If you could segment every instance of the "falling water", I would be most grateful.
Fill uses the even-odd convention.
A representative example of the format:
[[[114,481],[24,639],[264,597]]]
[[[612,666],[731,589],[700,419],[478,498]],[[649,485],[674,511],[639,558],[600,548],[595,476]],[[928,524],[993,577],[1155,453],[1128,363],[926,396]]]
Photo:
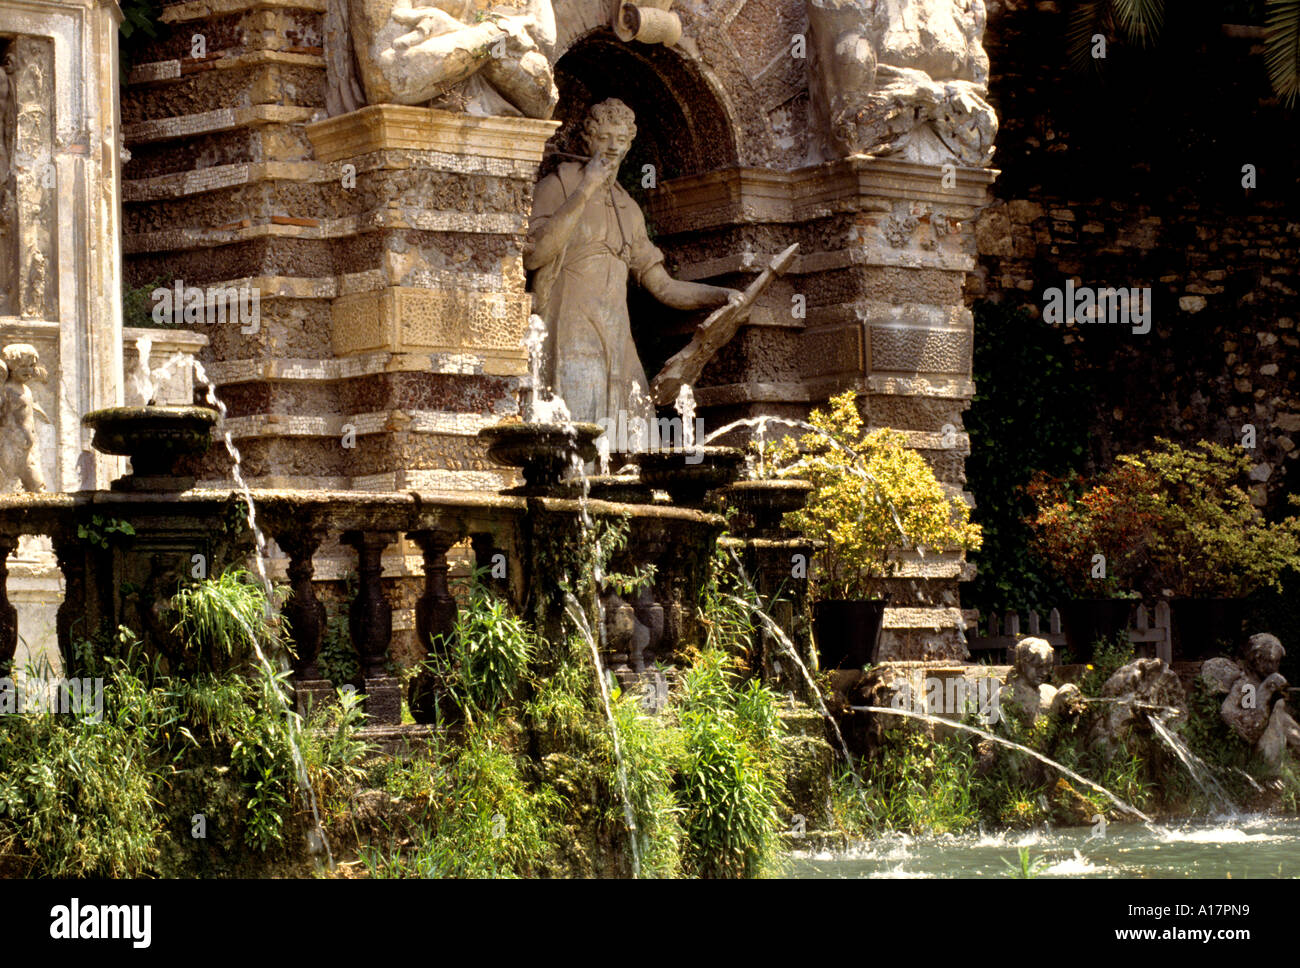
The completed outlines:
[[[528,412],[523,415],[525,420],[534,423],[567,423],[572,419],[563,398],[550,394],[547,399],[543,399],[541,393],[542,387],[541,368],[546,338],[546,323],[540,315],[532,314],[529,319],[529,326],[522,343],[528,352],[530,367],[530,387]]]
[[[819,710],[830,725],[846,764],[852,766],[853,760],[837,723],[825,703],[821,691],[802,660],[794,644],[780,626],[756,603],[760,601],[757,591],[749,579],[742,563],[734,551],[729,549],[728,553],[734,564],[740,577],[754,597],[754,602],[734,596],[727,596],[752,612],[764,627],[781,645],[786,652],[792,657],[811,693],[818,702]],[[861,783],[853,770],[855,784]]]
[[[629,392],[628,413],[628,450],[635,452],[645,451],[649,445],[649,428],[645,415],[649,409],[649,401],[638,381],[634,381]]]
[[[1238,812],[1236,806],[1213,776],[1207,764],[1189,749],[1182,740],[1168,729],[1163,719],[1154,715],[1148,714],[1148,719],[1157,735],[1172,751],[1186,769],[1201,792],[1209,797],[1216,799],[1234,815]]]
[[[535,420],[539,403],[542,355],[546,336],[545,322],[540,315],[532,314],[529,318],[529,326],[522,343],[529,355],[531,380],[530,391],[530,409],[527,419]]]
[[[634,813],[628,792],[625,765],[616,721],[612,711],[606,680],[606,674],[597,644],[579,603],[571,592],[565,592],[566,612],[576,625],[591,649],[604,710],[610,726],[616,763],[616,774],[633,856],[633,877],[639,877],[640,867],[639,838]]]
[[[681,419],[681,441],[683,449],[689,450],[695,447],[695,416],[696,406],[693,392],[689,384],[683,383],[680,388],[674,406]]]
[[[231,474],[246,504],[248,525],[255,539],[255,559],[258,576],[265,595],[266,620],[270,622],[274,591],[266,568],[267,540],[256,519],[252,493],[242,474],[240,453],[234,444],[232,434],[226,426],[227,411],[224,403],[217,397],[215,386],[198,360],[193,360],[195,377],[206,389],[206,399],[219,415],[218,428],[232,461]],[[314,825],[312,833],[326,852],[329,869],[333,871],[334,861],[328,839],[322,826],[316,797],[301,753],[297,718],[287,698],[277,687],[276,692],[284,705],[290,748],[299,784],[310,806]],[[257,659],[267,675],[275,678],[276,671],[260,646],[259,637],[245,625]],[[280,655],[281,675],[289,669],[287,657]]]
[[[873,706],[850,706],[852,710],[900,716],[969,732],[1024,753],[1057,770],[1107,797],[1119,808],[1135,816],[1149,825],[1153,823],[1152,819],[1105,788],[1055,761],[1023,745],[961,722],[902,709]]]
[[[154,399],[155,389],[150,363],[153,341],[151,337],[141,336],[135,342],[138,358],[137,369],[132,381],[141,398],[141,405],[150,405]]]

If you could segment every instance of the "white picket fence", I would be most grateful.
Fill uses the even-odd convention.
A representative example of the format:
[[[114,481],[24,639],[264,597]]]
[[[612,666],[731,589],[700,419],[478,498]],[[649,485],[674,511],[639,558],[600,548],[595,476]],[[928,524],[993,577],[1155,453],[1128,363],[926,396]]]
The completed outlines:
[[[981,616],[978,610],[967,610],[967,644],[973,659],[991,658],[1002,664],[1010,663],[1016,643],[1024,636],[1041,637],[1057,648],[1065,644],[1059,611],[1054,607],[1048,614],[1046,631],[1038,612],[1030,610],[1023,625],[1019,613],[1010,611]],[[1137,607],[1133,625],[1126,632],[1140,655],[1150,654],[1167,662],[1172,662],[1172,647],[1170,609],[1167,602],[1160,600],[1151,611],[1143,603]]]

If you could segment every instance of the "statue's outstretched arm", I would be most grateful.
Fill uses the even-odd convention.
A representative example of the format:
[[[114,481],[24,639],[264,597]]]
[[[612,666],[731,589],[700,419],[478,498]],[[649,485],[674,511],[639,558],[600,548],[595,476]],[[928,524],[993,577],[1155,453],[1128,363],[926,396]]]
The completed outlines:
[[[691,310],[717,307],[729,302],[739,303],[744,296],[739,290],[673,279],[660,263],[647,270],[641,280],[642,285],[660,302],[674,309]]]

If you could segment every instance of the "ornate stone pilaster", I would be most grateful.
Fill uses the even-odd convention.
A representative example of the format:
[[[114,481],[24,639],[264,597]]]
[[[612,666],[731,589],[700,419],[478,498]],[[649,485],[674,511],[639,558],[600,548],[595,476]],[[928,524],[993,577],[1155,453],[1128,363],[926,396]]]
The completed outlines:
[[[335,238],[355,240],[345,278],[331,307],[332,351],[342,365],[338,386],[341,420],[355,428],[355,446],[343,451],[344,470],[356,487],[383,490],[411,487],[496,489],[507,479],[487,461],[475,436],[478,430],[517,410],[517,387],[528,366],[522,343],[530,309],[522,260],[532,190],[544,144],[556,127],[555,122],[513,117],[477,117],[429,108],[377,104],[306,126],[317,159],[331,174],[330,200],[341,216],[335,222]]]

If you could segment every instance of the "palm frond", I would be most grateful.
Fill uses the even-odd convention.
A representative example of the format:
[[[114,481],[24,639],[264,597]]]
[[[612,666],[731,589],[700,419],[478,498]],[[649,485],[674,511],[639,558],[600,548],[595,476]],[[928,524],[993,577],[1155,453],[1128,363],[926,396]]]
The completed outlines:
[[[1163,23],[1164,7],[1164,0],[1111,0],[1117,21],[1129,39],[1144,46],[1158,34]]]
[[[1300,92],[1300,0],[1268,0],[1267,15],[1266,63],[1274,91],[1284,100],[1288,107],[1293,107]]]
[[[1097,34],[1108,35],[1110,31],[1111,12],[1108,0],[1087,0],[1078,4],[1072,12],[1067,34],[1067,51],[1072,69],[1079,72],[1099,71],[1103,64],[1092,56],[1093,37]]]

